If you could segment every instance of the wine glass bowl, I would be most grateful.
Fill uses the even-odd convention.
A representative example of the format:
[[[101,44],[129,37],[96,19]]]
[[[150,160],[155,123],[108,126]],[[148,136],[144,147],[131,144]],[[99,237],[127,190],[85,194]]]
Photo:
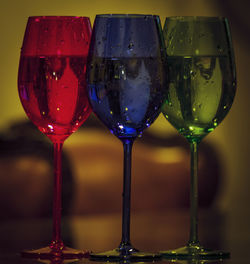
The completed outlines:
[[[163,64],[160,47],[161,43],[161,39],[159,39],[156,19],[152,16],[136,15],[105,15],[96,17],[90,52],[90,63],[88,81],[90,101],[95,113],[101,120],[111,131],[115,135],[119,138],[128,137],[136,137],[155,120],[159,113],[162,102],[162,85],[163,79],[162,74]],[[150,31],[154,35],[148,35]]]
[[[53,212],[53,236],[50,245],[41,249],[27,251],[23,252],[23,256],[34,258],[80,258],[89,254],[88,252],[72,249],[65,246],[61,238],[61,189],[62,185],[61,172],[61,155],[63,143],[87,118],[91,112],[91,108],[88,101],[86,89],[86,67],[88,51],[91,34],[90,20],[86,17],[54,16],[39,16],[35,17],[29,17],[24,37],[19,66],[18,79],[18,86],[19,96],[24,109],[28,117],[38,128],[43,133],[52,141],[54,148],[54,173]]]
[[[93,111],[101,121],[115,136],[121,140],[124,150],[124,170],[123,193],[122,228],[122,237],[120,245],[115,249],[107,252],[90,254],[92,259],[113,260],[142,260],[160,258],[159,254],[139,251],[132,246],[130,240],[130,226],[131,158],[132,146],[135,139],[148,127],[152,124],[161,111],[161,107],[164,95],[165,73],[164,44],[159,17],[151,15],[112,14],[110,15],[97,15],[94,23],[93,30],[89,52],[87,72],[88,94]]]
[[[190,236],[189,241],[185,247],[174,250],[162,251],[163,256],[170,258],[174,257],[181,258],[211,258],[215,259],[228,257],[231,254],[218,250],[209,250],[201,246],[198,237],[198,146],[202,139],[219,125],[228,113],[232,105],[236,90],[236,78],[234,57],[228,20],[226,18],[214,17],[170,17],[166,19],[163,31],[165,39],[167,57],[168,87],[167,98],[162,108],[162,112],[166,118],[178,131],[182,135],[187,139],[190,145],[191,155],[190,203]]]
[[[56,140],[63,141],[79,127],[84,122],[91,112],[86,93],[86,82],[85,77],[86,63],[90,38],[90,26],[89,22],[86,18],[68,17],[55,17],[31,17],[28,22],[23,44],[20,61],[19,72],[19,93],[22,104],[27,115],[39,129],[43,133],[47,135],[52,141]]]
[[[195,140],[199,141],[218,126],[225,117],[230,109],[234,99],[236,88],[236,82],[233,53],[228,24],[227,20],[222,18],[206,17],[173,17],[165,19],[164,34],[166,37],[166,45],[168,66],[169,86],[168,98],[162,109],[164,115],[167,119],[178,131],[181,134],[189,140]]]

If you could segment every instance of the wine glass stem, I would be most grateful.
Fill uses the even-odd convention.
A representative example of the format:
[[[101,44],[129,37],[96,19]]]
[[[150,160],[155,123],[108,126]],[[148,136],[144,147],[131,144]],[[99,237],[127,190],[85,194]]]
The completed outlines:
[[[123,248],[127,246],[130,246],[130,215],[131,195],[131,166],[132,146],[134,141],[133,137],[128,139],[122,139],[124,151],[124,169],[123,188],[123,192],[122,196],[123,198],[122,225],[122,239],[120,244],[120,248]]]
[[[190,233],[189,244],[192,245],[197,245],[199,244],[198,237],[198,142],[193,140],[190,144],[191,156],[191,167],[190,188]]]
[[[63,143],[61,142],[57,142],[53,144],[54,146],[54,179],[53,208],[53,238],[52,243],[55,247],[60,246],[58,247],[62,246],[61,233],[61,208],[62,184],[62,178],[61,171],[62,173],[61,165],[62,149]]]

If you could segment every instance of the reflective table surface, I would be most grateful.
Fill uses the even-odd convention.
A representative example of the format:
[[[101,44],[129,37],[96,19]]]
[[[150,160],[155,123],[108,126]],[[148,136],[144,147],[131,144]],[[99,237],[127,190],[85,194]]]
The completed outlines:
[[[162,259],[156,263],[214,263],[237,264],[245,264],[250,263],[250,234],[249,219],[238,215],[222,213],[211,209],[207,210],[202,209],[199,213],[199,238],[202,245],[208,248],[225,250],[230,252],[230,258],[225,260],[201,261],[192,260],[187,261],[181,260],[172,260]],[[185,245],[188,240],[189,232],[189,210],[170,210],[167,212],[150,212],[144,213],[136,212],[132,212],[131,217],[131,241],[134,246],[142,251],[160,251],[170,249],[174,249]],[[85,249],[95,252],[100,252],[110,250],[115,248],[119,245],[121,237],[121,214],[109,214],[107,215],[97,215],[75,216],[68,217],[63,219],[62,230],[62,236],[66,245],[79,249]],[[41,218],[39,219],[29,219],[2,221],[0,225],[0,263],[10,264],[25,263],[29,264],[40,263],[54,263],[49,261],[35,260],[22,258],[20,255],[21,250],[39,248],[45,246],[50,242],[52,230],[52,219]],[[86,258],[81,260],[58,262],[55,263],[97,263]]]

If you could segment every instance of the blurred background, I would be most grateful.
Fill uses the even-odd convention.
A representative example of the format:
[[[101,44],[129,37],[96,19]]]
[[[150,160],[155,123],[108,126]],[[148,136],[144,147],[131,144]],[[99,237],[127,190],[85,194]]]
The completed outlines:
[[[34,129],[27,125],[18,125],[27,119],[18,97],[17,86],[17,76],[20,52],[26,23],[29,16],[47,15],[66,15],[89,16],[93,25],[95,14],[108,13],[125,13],[158,14],[163,25],[167,16],[185,15],[194,16],[227,16],[230,22],[235,53],[237,72],[237,92],[233,106],[227,117],[212,133],[207,136],[201,144],[201,204],[218,208],[222,211],[245,219],[250,218],[250,210],[249,205],[250,195],[249,158],[250,140],[248,136],[250,121],[248,109],[250,92],[248,87],[250,54],[249,50],[250,38],[250,20],[246,1],[222,0],[125,0],[68,0],[1,0],[0,5],[0,119],[0,131],[4,143],[1,149],[0,196],[2,200],[8,196],[25,193],[28,189],[33,191],[25,201],[12,199],[12,204],[18,200],[23,203],[23,209],[29,201],[29,208],[36,207],[39,203],[39,195],[51,185],[50,180],[51,168],[34,156],[32,161],[7,162],[4,158],[7,154],[13,158],[27,143],[4,140],[8,133],[27,133],[28,139],[32,133],[26,129]],[[135,209],[165,208],[177,206],[187,206],[189,177],[189,154],[187,144],[167,122],[161,114],[155,122],[135,144],[133,156],[134,190],[135,195],[133,202]],[[120,202],[122,178],[122,144],[104,128],[93,117],[78,131],[66,140],[64,147],[66,157],[72,170],[66,167],[64,171],[70,170],[73,176],[73,182],[82,181],[83,185],[77,184],[73,197],[68,197],[74,201],[70,209],[73,213],[109,211],[109,209],[100,205],[100,200],[94,201],[99,194],[101,202],[120,207]],[[40,175],[34,175],[34,168],[41,171]],[[146,197],[147,205],[139,202]],[[33,149],[37,150],[42,145],[35,145]],[[114,191],[113,184],[117,184],[118,188]],[[28,180],[33,183],[26,188]],[[30,148],[28,155],[33,156]],[[69,178],[68,187],[72,184]],[[50,153],[43,147],[46,154]],[[33,171],[27,176],[32,167]],[[140,190],[142,195],[137,195]]]

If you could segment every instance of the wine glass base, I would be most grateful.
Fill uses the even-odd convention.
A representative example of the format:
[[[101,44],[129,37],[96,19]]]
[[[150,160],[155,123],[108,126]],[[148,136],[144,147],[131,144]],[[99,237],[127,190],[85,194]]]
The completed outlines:
[[[161,254],[157,253],[143,252],[137,250],[133,248],[131,248],[128,250],[121,250],[120,248],[116,248],[116,249],[100,253],[91,253],[90,255],[90,259],[94,261],[123,261],[130,260],[128,261],[137,262],[142,261],[146,262],[150,262],[161,259]]]
[[[161,251],[162,257],[168,259],[194,259],[192,258],[207,260],[213,260],[218,259],[216,260],[230,258],[230,254],[229,252],[225,252],[218,250],[214,250],[206,249],[203,247],[199,245],[187,245],[187,246],[180,248],[172,250],[165,251]]]
[[[59,250],[55,250],[53,249],[49,246],[33,250],[29,250],[21,252],[21,256],[25,258],[36,259],[53,259],[57,258],[64,259],[80,259],[85,257],[89,257],[90,253],[87,251],[83,251],[70,248],[65,246],[61,249]]]

